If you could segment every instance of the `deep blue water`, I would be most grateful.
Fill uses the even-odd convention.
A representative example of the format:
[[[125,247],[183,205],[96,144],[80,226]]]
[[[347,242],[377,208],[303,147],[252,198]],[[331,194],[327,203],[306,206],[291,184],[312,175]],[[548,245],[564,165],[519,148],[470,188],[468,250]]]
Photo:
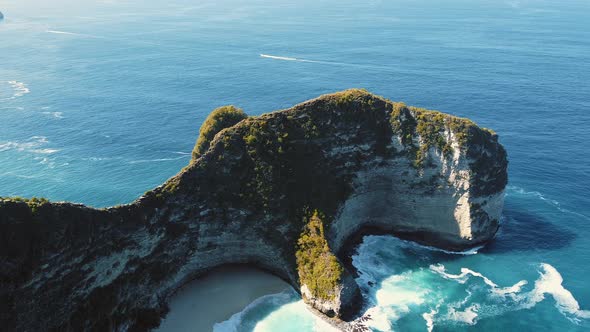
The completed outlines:
[[[43,196],[53,200],[71,200],[100,207],[129,202],[186,166],[201,123],[213,107],[233,103],[253,115],[287,107],[321,94],[358,86],[394,100],[464,116],[497,131],[510,156],[510,177],[502,230],[495,241],[475,255],[458,256],[435,252],[387,237],[368,237],[354,263],[376,287],[366,289],[376,330],[426,330],[431,315],[434,331],[476,330],[480,331],[513,330],[583,331],[590,329],[590,193],[590,2],[586,1],[368,1],[167,1],[109,0],[56,1],[2,0],[0,7],[6,18],[0,24],[0,196]],[[313,318],[291,293],[254,304],[231,322],[245,329],[306,331],[314,329]],[[294,60],[263,57],[259,54],[298,59]],[[218,328],[229,329],[227,321]]]

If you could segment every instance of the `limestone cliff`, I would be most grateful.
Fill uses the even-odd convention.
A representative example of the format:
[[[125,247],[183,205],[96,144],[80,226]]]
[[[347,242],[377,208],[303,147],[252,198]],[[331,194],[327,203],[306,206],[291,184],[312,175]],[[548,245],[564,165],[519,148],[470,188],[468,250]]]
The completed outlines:
[[[348,90],[309,101],[286,110],[244,119],[234,107],[214,114],[225,119],[224,126],[210,121],[190,164],[169,181],[128,205],[103,209],[94,209],[72,203],[52,203],[42,200],[0,199],[0,326],[9,331],[59,330],[64,331],[142,331],[155,327],[166,312],[166,302],[173,292],[186,282],[216,266],[231,263],[253,264],[281,276],[301,292],[305,301],[334,321],[350,319],[360,301],[359,290],[342,254],[355,234],[368,231],[384,231],[412,238],[423,243],[453,250],[474,246],[492,238],[497,230],[507,178],[507,155],[493,132],[478,127],[468,120],[394,103],[361,90]],[[225,111],[236,114],[226,118]]]

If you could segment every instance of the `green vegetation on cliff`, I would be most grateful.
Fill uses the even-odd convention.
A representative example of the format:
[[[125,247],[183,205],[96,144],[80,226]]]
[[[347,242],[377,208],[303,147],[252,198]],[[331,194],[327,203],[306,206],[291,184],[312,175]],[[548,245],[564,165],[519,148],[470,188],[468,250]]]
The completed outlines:
[[[211,112],[201,127],[199,132],[199,136],[193,151],[192,154],[194,159],[195,159],[202,155],[208,148],[215,135],[222,130],[234,125],[247,117],[243,110],[232,105],[220,107]]]
[[[324,232],[323,216],[316,210],[311,217],[309,217],[308,222],[298,240],[298,248],[296,255],[298,272],[301,284],[306,285],[313,296],[320,299],[329,300],[334,299],[339,286],[342,274],[344,271],[338,260],[329,247]]]
[[[461,149],[467,149],[468,142],[474,140],[475,136],[487,133],[489,135],[495,134],[488,130],[480,130],[475,123],[468,119],[453,116],[436,111],[413,107],[409,107],[402,103],[394,103],[393,110],[390,115],[390,121],[394,132],[400,136],[402,144],[407,147],[408,155],[413,161],[413,165],[417,168],[427,166],[427,162],[426,158],[429,148],[434,147],[443,153],[443,155],[448,156],[453,153],[453,149],[449,140],[446,136],[449,132],[456,137],[458,144]]]
[[[248,118],[242,111],[230,105],[214,111],[203,124],[190,164],[163,185],[148,192],[134,203],[105,209],[96,209],[68,203],[48,203],[42,199],[0,199],[0,303],[8,303],[6,314],[0,316],[0,325],[19,330],[147,330],[157,325],[174,282],[201,273],[219,264],[252,261],[288,279],[295,288],[306,286],[306,301],[327,314],[341,317],[353,297],[354,281],[332,251],[342,249],[350,224],[336,222],[338,213],[356,191],[355,181],[369,179],[378,174],[379,183],[391,182],[387,176],[383,181],[379,172],[365,176],[367,170],[393,167],[400,171],[423,179],[419,186],[433,189],[446,179],[442,173],[424,177],[417,172],[407,172],[407,160],[414,161],[416,167],[427,167],[430,147],[447,154],[453,152],[447,140],[454,137],[461,162],[469,162],[474,176],[469,190],[476,196],[500,193],[507,181],[505,152],[492,132],[479,128],[470,121],[393,102],[357,88],[320,97],[281,111]],[[481,220],[488,218],[483,207],[472,205]],[[397,192],[378,187],[377,199]],[[309,213],[309,206],[322,212]],[[54,315],[55,307],[60,308],[60,315]],[[35,311],[29,312],[33,303]]]
[[[26,203],[29,208],[31,209],[31,214],[35,214],[38,208],[43,205],[50,203],[48,202],[50,201],[45,198],[40,197],[42,198],[33,197],[29,199],[30,198],[14,197],[0,197],[0,203],[17,202],[19,202]]]

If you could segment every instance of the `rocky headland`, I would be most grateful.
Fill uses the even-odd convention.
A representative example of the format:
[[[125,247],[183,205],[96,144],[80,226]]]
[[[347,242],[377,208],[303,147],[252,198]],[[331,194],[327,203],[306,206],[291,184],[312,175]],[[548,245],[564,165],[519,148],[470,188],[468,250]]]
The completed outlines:
[[[448,250],[461,250],[484,243],[492,238],[498,229],[507,178],[507,155],[496,134],[466,119],[395,103],[362,90],[347,90],[308,101],[288,109],[253,117],[230,105],[214,111],[203,125],[190,164],[161,186],[150,191],[131,204],[97,210],[80,204],[49,202],[43,199],[0,198],[0,325],[6,331],[144,331],[156,327],[167,311],[167,301],[176,289],[198,276],[220,265],[241,263],[254,265],[282,277],[301,293],[304,301],[338,326],[346,328],[346,322],[355,317],[362,300],[346,255],[358,234],[386,232]]]

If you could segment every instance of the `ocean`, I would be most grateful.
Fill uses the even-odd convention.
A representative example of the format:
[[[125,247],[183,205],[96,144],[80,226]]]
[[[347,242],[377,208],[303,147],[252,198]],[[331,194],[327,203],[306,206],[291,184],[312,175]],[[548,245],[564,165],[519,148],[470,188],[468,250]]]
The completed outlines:
[[[0,10],[6,16],[0,23],[0,196],[41,196],[57,201],[68,200],[99,207],[128,203],[175,174],[188,163],[201,124],[212,108],[233,103],[252,116],[285,108],[319,95],[353,87],[363,88],[393,100],[466,117],[497,132],[509,155],[509,181],[501,229],[495,240],[474,252],[453,255],[385,236],[366,236],[353,259],[367,303],[368,326],[375,331],[590,331],[590,142],[590,1],[524,0],[500,1],[474,0],[326,1],[150,0],[1,0]],[[324,331],[329,329],[306,309],[296,292],[290,289],[262,296],[208,328],[195,323],[193,331]]]

